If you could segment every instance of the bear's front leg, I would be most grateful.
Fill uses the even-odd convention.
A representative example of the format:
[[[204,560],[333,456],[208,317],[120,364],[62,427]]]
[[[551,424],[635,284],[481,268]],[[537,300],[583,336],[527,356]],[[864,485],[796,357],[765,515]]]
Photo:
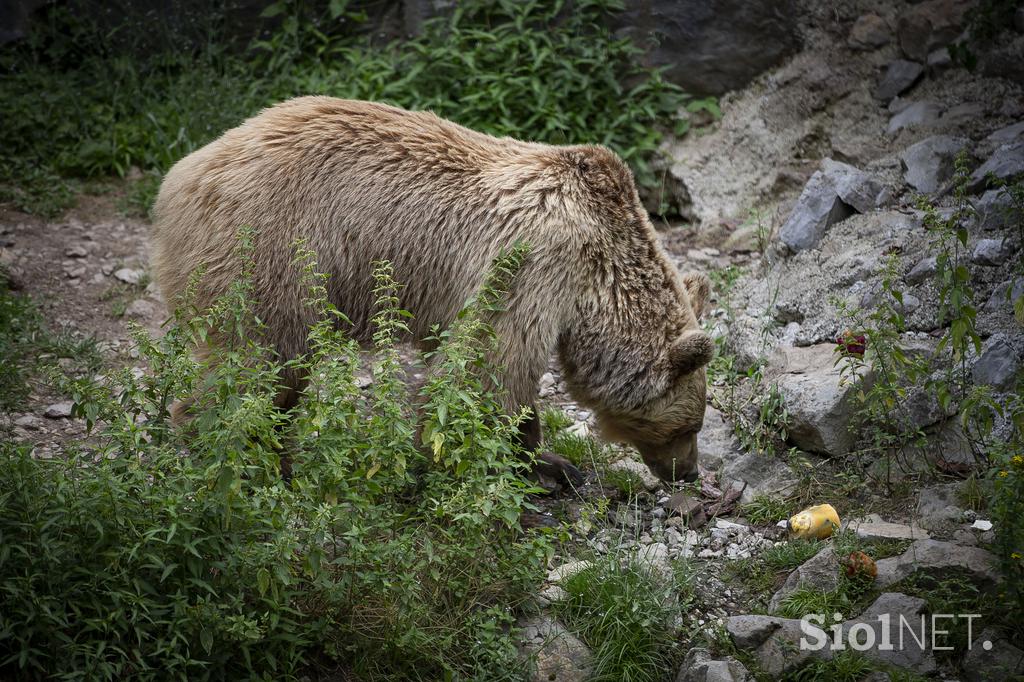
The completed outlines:
[[[580,487],[584,481],[584,477],[577,467],[565,458],[550,452],[541,450],[542,434],[539,414],[535,405],[530,405],[531,416],[519,425],[519,441],[524,450],[535,454],[535,470],[544,475],[559,481],[563,481],[574,487]]]

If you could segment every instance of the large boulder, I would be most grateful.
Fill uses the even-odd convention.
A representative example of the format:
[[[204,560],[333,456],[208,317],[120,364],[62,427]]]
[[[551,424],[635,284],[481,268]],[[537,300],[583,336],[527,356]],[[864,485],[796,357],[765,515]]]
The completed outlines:
[[[964,678],[969,682],[989,682],[993,680],[1005,680],[1018,679],[1024,675],[1024,651],[1012,644],[996,628],[986,628],[977,636],[963,660],[962,667]]]
[[[1008,181],[1017,175],[1024,174],[1024,139],[1014,142],[1004,144],[997,148],[985,162],[972,173],[969,187],[970,191],[979,192],[988,187],[991,177]]]
[[[789,217],[780,230],[780,238],[793,252],[815,247],[831,226],[856,213],[866,213],[879,206],[885,198],[884,187],[878,180],[854,167],[831,159],[824,159],[821,167],[808,181]]]
[[[903,554],[893,557],[882,559],[876,562],[878,573],[875,586],[883,589],[905,579],[918,570],[936,577],[940,577],[953,571],[967,571],[980,586],[990,587],[998,583],[1001,577],[997,567],[996,557],[985,549],[929,539],[915,541]]]
[[[973,368],[973,378],[976,384],[992,386],[998,390],[1010,390],[1021,368],[1021,361],[1019,355],[1007,341],[1001,337],[990,339],[980,358],[976,362]]]
[[[922,675],[928,675],[936,671],[937,664],[931,649],[931,638],[926,638],[922,647],[905,629],[911,630],[921,636],[922,629],[932,632],[931,619],[926,616],[926,603],[924,599],[899,593],[882,593],[859,617],[846,621],[843,625],[844,641],[850,642],[853,637],[861,646],[870,641],[875,643],[863,653],[869,658],[889,666],[913,670]],[[881,645],[887,632],[891,638],[895,634],[896,641],[891,648]],[[899,634],[906,635],[900,646]]]
[[[624,11],[615,15],[611,20],[618,35],[630,37],[643,51],[642,59],[647,66],[666,67],[665,77],[690,92],[700,94],[720,94],[740,88],[761,72],[778,63],[798,47],[796,24],[793,20],[795,9],[792,0],[773,2],[766,0],[718,0],[711,2],[692,0],[627,0]]]
[[[924,68],[921,63],[904,60],[895,60],[888,65],[877,86],[874,94],[875,98],[882,102],[888,103],[896,97],[911,88],[924,73]]]
[[[908,58],[919,61],[924,61],[930,53],[937,49],[946,47],[958,37],[965,23],[967,12],[973,4],[970,0],[930,0],[925,2],[910,5],[899,17],[897,23],[897,38],[902,51]]]
[[[955,168],[954,162],[957,154],[969,144],[969,140],[943,135],[937,135],[922,140],[903,151],[900,157],[904,171],[904,180],[919,192],[930,194],[937,192],[952,178]]]
[[[854,387],[850,382],[842,382],[841,365],[836,364],[835,346],[831,344],[818,344],[810,347],[779,347],[770,362],[771,373],[783,397],[790,422],[789,439],[803,450],[831,455],[841,455],[847,453],[854,443],[854,437],[849,428],[854,415],[853,397]]]

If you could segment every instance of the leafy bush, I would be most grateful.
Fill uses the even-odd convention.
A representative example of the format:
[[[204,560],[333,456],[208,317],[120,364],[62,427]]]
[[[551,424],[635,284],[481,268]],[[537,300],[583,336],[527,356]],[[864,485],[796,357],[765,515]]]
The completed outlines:
[[[195,55],[186,51],[144,57],[126,53],[105,32],[55,11],[52,25],[26,44],[0,51],[0,117],[6,122],[0,133],[0,197],[27,209],[54,215],[73,199],[64,178],[127,173],[132,166],[163,173],[179,159],[273,102],[304,93],[385,101],[411,109],[427,109],[480,131],[554,143],[599,143],[609,145],[631,163],[641,184],[655,184],[648,162],[658,143],[657,123],[668,122],[688,98],[652,70],[636,67],[636,47],[611,35],[602,20],[622,5],[618,0],[587,0],[566,13],[562,2],[475,0],[459,4],[452,16],[429,21],[422,37],[378,48],[359,37],[326,29],[352,14],[333,1],[321,16],[305,3],[281,2],[268,8],[280,25],[269,39],[255,43],[248,54],[238,55],[213,39]],[[713,102],[693,101],[707,109]]]
[[[64,679],[291,679],[312,665],[347,667],[364,679],[521,679],[522,673],[511,630],[514,609],[542,580],[549,546],[543,535],[523,533],[517,519],[531,489],[521,476],[526,465],[514,444],[518,420],[507,417],[483,387],[484,356],[496,341],[486,322],[526,252],[519,247],[500,259],[480,295],[447,331],[438,331],[430,378],[417,398],[423,410],[413,411],[394,343],[404,321],[388,266],[378,263],[377,357],[372,387],[363,392],[356,382],[359,348],[339,330],[345,318],[326,301],[326,288],[308,251],[299,257],[319,320],[309,331],[310,354],[283,366],[261,342],[261,326],[251,313],[247,268],[232,289],[209,310],[182,312],[163,338],[154,341],[139,329],[134,335],[151,371],[139,378],[127,370],[114,373],[103,384],[77,379],[69,387],[94,436],[71,447],[67,460],[40,461],[10,442],[0,448],[0,676]],[[313,380],[300,405],[286,415],[273,405],[281,372],[305,370]],[[173,400],[189,396],[195,401],[188,427],[173,430],[168,419]],[[220,344],[210,358],[198,363],[189,352],[216,329]],[[290,480],[281,478],[284,459],[290,461]]]

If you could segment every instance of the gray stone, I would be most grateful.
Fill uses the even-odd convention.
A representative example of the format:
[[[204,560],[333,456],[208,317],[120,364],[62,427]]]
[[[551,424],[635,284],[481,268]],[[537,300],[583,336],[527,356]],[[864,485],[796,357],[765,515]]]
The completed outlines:
[[[972,643],[962,662],[961,668],[967,682],[986,682],[1015,679],[1024,674],[1024,651],[1013,645],[996,628],[985,628]]]
[[[930,52],[927,58],[926,65],[932,73],[947,69],[953,65],[952,58],[947,47],[942,47]]]
[[[927,531],[915,524],[910,525],[881,521],[870,521],[852,520],[847,526],[858,538],[870,540],[886,540],[890,539],[909,540],[929,539],[930,536]]]
[[[874,93],[874,97],[878,100],[886,103],[911,88],[923,74],[924,69],[921,63],[904,60],[895,60],[889,64]]]
[[[755,656],[763,672],[773,678],[798,667],[810,658],[830,660],[833,656],[830,647],[826,646],[820,650],[803,649],[799,645],[800,640],[804,635],[801,629],[801,620],[758,615],[743,615],[726,618],[725,628],[738,649],[748,652]]]
[[[769,608],[772,612],[777,611],[783,601],[792,594],[802,588],[810,588],[824,592],[834,591],[839,586],[840,572],[839,561],[833,546],[829,545],[820,551],[813,557],[791,572],[782,587],[771,597]]]
[[[959,505],[958,499],[961,487],[960,483],[951,483],[931,486],[921,489],[916,512],[921,526],[930,530],[936,530],[959,522],[963,512]]]
[[[995,145],[1000,146],[1006,144],[1015,142],[1024,137],[1024,120],[1020,122],[1004,127],[991,133],[986,139]]]
[[[862,49],[872,49],[880,47],[886,44],[890,41],[892,33],[884,19],[876,14],[869,13],[861,16],[856,20],[851,28],[848,41],[851,46]]]
[[[992,386],[997,389],[1008,390],[1012,387],[1015,379],[1021,367],[1020,358],[1011,345],[1001,338],[990,339],[980,358],[975,363],[972,374],[975,384]]]
[[[535,669],[531,678],[531,682],[583,682],[589,677],[592,666],[592,655],[588,647],[556,620],[548,616],[540,615],[522,624],[522,652],[535,660]]]
[[[916,571],[921,571],[936,577],[940,577],[952,570],[967,571],[983,587],[992,587],[1002,578],[997,568],[996,557],[984,549],[935,540],[916,540],[904,553],[895,557],[881,559],[876,562],[878,573],[876,584],[878,588],[883,589],[908,577]]]
[[[798,348],[779,348],[769,364],[781,371],[777,379],[778,387],[784,399],[790,421],[789,438],[794,444],[807,451],[836,455],[846,454],[853,445],[854,437],[849,428],[854,411],[851,404],[854,388],[850,381],[841,386],[841,368],[836,363],[835,345],[830,343]]]
[[[662,486],[661,480],[656,476],[642,463],[635,460],[628,456],[626,456],[608,465],[608,470],[621,471],[636,475],[640,480],[643,486],[649,491],[656,490]]]
[[[911,104],[891,118],[887,128],[888,134],[894,134],[903,128],[915,128],[930,124],[937,120],[942,112],[942,108],[936,103],[929,101],[920,101]]]
[[[143,271],[138,269],[124,268],[116,270],[113,274],[114,278],[124,283],[135,285],[140,283],[144,275]]]
[[[791,249],[795,251],[814,248],[831,226],[857,212],[864,213],[878,207],[884,194],[882,184],[868,174],[850,165],[824,158],[821,170],[817,171],[806,184],[790,216],[780,230],[780,238]]]
[[[1013,250],[1008,238],[1000,238],[998,239],[982,239],[977,242],[972,253],[972,261],[977,264],[993,266],[1003,264],[1012,254]]]
[[[970,0],[929,0],[909,6],[901,13],[897,21],[897,37],[901,49],[908,58],[923,61],[929,53],[939,48],[944,48],[955,40],[963,29],[967,12],[973,4]]]
[[[739,661],[731,657],[726,657],[722,659],[714,659],[706,648],[694,648],[689,651],[676,676],[676,682],[746,682],[751,679],[748,671]]]
[[[900,157],[904,171],[904,180],[918,191],[924,193],[933,193],[939,191],[952,177],[954,170],[954,162],[957,155],[969,142],[962,138],[956,138],[944,135],[937,135],[925,139],[909,147],[901,153]]]
[[[582,571],[592,567],[592,562],[584,560],[575,560],[564,563],[548,572],[547,582],[554,584],[558,584]]]
[[[88,251],[82,244],[75,244],[65,249],[64,256],[70,258],[84,258],[88,256]]]
[[[992,530],[993,526],[992,522],[988,520],[978,519],[973,522],[971,526],[972,529],[977,530],[984,532]]]
[[[883,593],[857,618],[846,621],[843,625],[843,640],[848,642],[855,637],[857,642],[863,644],[870,639],[875,644],[862,653],[866,656],[887,665],[913,670],[922,675],[928,675],[936,671],[937,665],[931,649],[931,637],[926,637],[922,646],[908,634],[903,640],[903,646],[898,646],[900,628],[905,621],[910,630],[921,635],[922,621],[931,633],[931,619],[926,616],[926,600],[898,593]],[[889,618],[889,633],[897,638],[891,651],[883,649],[878,644],[883,641],[884,621],[879,618]],[[867,637],[866,630],[874,632],[872,637]]]
[[[697,436],[700,465],[709,469],[719,469],[723,463],[736,457],[740,450],[732,425],[727,422],[723,414],[714,407],[709,405],[705,411],[703,426]]]
[[[987,311],[994,312],[1008,305],[1012,312],[1014,302],[1024,296],[1024,278],[1019,278],[1012,281],[1006,281],[1001,283],[994,288],[993,292],[983,308]]]
[[[1024,173],[1024,139],[999,146],[987,160],[971,174],[969,189],[974,192],[978,192],[988,187],[990,175],[1003,180],[1008,180],[1017,175]]]
[[[73,403],[69,401],[63,401],[48,405],[43,414],[45,418],[56,419],[68,418],[71,416],[73,408]]]
[[[982,120],[985,115],[985,107],[980,104],[972,102],[966,102],[954,106],[947,110],[942,117],[943,123],[950,125],[961,125],[976,120]]]
[[[610,20],[618,36],[630,38],[644,51],[641,60],[646,66],[663,67],[666,79],[693,93],[720,94],[740,88],[761,72],[779,62],[798,47],[797,25],[793,20],[796,10],[793,1],[772,2],[768,0],[726,0],[710,4],[701,0],[628,0],[623,11],[614,14]]]
[[[791,214],[779,232],[780,239],[794,252],[815,247],[831,226],[854,214],[854,209],[843,202],[835,192],[822,171],[817,171],[808,182],[797,201]]]
[[[984,230],[1001,230],[1015,219],[1020,218],[1016,214],[1016,209],[1009,195],[1000,189],[987,190],[977,199],[972,202],[976,216],[977,226]]]
[[[136,299],[127,306],[124,313],[125,317],[133,319],[144,319],[152,317],[157,314],[157,307],[151,302],[144,299]]]
[[[639,546],[633,556],[634,565],[646,569],[653,575],[665,579],[671,579],[673,575],[673,569],[668,546],[660,542]]]
[[[906,283],[915,285],[919,284],[934,277],[937,270],[937,258],[933,256],[929,256],[922,259],[915,264],[905,277]]]
[[[742,490],[739,500],[741,504],[748,504],[759,496],[785,496],[791,494],[799,483],[799,479],[787,463],[769,455],[752,452],[747,452],[739,455],[725,464],[722,470],[722,480],[729,482],[731,488]]]

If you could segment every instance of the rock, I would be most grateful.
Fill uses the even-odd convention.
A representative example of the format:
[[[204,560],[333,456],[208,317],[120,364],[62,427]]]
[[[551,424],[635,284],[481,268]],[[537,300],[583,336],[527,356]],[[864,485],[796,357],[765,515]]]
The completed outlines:
[[[65,249],[64,256],[70,258],[84,258],[88,256],[88,251],[82,244],[75,244]]]
[[[1002,390],[1008,390],[1012,388],[1021,365],[1019,356],[1010,344],[1000,337],[995,337],[989,340],[981,356],[975,363],[972,373],[975,384],[987,385]]]
[[[546,372],[541,377],[539,381],[539,393],[541,397],[548,397],[553,393],[556,382],[552,372]]]
[[[700,465],[710,469],[718,469],[727,461],[736,457],[740,450],[732,425],[726,421],[724,415],[714,407],[709,405],[705,411],[703,426],[697,437]]]
[[[940,577],[951,569],[967,571],[982,586],[991,586],[997,584],[1001,577],[997,567],[996,557],[984,549],[935,540],[929,539],[915,541],[902,555],[877,560],[878,575],[876,581],[876,587],[883,589],[906,578],[916,571],[922,571],[936,577]]]
[[[938,104],[928,101],[920,101],[911,104],[890,119],[886,133],[893,134],[905,128],[915,128],[930,124],[937,120],[942,112],[942,108]]]
[[[869,175],[850,165],[825,158],[822,163],[822,168],[814,174],[805,186],[790,216],[780,230],[780,238],[790,249],[797,251],[815,247],[830,227],[856,212],[865,213],[877,207],[884,188],[880,183]]]
[[[534,674],[530,678],[532,682],[583,682],[589,677],[592,666],[592,655],[588,647],[556,620],[548,616],[540,615],[522,624],[522,652],[534,659],[536,667]]]
[[[728,656],[722,659],[714,659],[706,648],[692,648],[687,654],[676,676],[675,682],[747,682],[750,678],[749,673],[742,663],[734,658]]]
[[[1024,674],[1024,651],[1013,645],[996,629],[989,627],[983,630],[969,646],[969,650],[963,659],[961,666],[965,681],[970,682],[989,682],[995,680],[1004,680],[1017,679]]]
[[[60,419],[72,417],[73,403],[69,401],[64,401],[48,405],[44,412],[44,417],[51,419]]]
[[[895,60],[889,64],[874,93],[874,97],[879,101],[887,103],[913,86],[923,73],[924,69],[921,63],[904,60]]]
[[[915,189],[923,193],[934,193],[940,190],[953,175],[955,157],[969,142],[962,138],[956,138],[944,135],[937,135],[925,139],[907,148],[900,156],[904,172],[904,180]]]
[[[124,268],[116,270],[113,274],[114,278],[126,284],[136,285],[140,283],[144,276],[144,272],[138,269]]]
[[[854,437],[849,428],[853,416],[852,395],[854,388],[851,382],[840,385],[841,374],[832,343],[799,348],[793,347],[778,349],[770,362],[771,366],[779,371],[776,381],[784,400],[790,421],[789,439],[800,448],[812,452],[840,455],[847,453],[853,444]]]
[[[937,270],[937,257],[931,256],[922,259],[915,264],[905,277],[905,281],[909,284],[917,285],[934,277]]]
[[[987,160],[972,173],[968,187],[971,192],[978,192],[988,187],[990,175],[1003,180],[1008,180],[1017,175],[1024,173],[1024,139],[999,146]]]
[[[1020,122],[1007,126],[991,133],[986,139],[995,145],[998,146],[1015,142],[1024,137],[1024,120]]]
[[[753,452],[745,452],[725,464],[722,470],[722,480],[729,483],[732,488],[742,490],[739,500],[740,504],[748,504],[759,496],[786,496],[792,493],[800,481],[787,463],[779,460],[772,456]]]
[[[891,38],[891,31],[886,21],[876,14],[870,13],[861,16],[856,20],[851,28],[847,42],[853,47],[861,49],[872,49],[880,47],[888,43]]]
[[[993,266],[1003,264],[1012,254],[1012,248],[1008,238],[1001,238],[999,239],[982,239],[978,241],[972,254],[972,261],[977,264]]]
[[[952,58],[947,47],[943,47],[932,51],[927,57],[926,64],[931,74],[947,69],[953,65]]]
[[[643,486],[649,491],[656,490],[662,486],[661,480],[651,472],[644,464],[626,456],[608,465],[608,470],[622,471],[634,474],[640,479]]]
[[[665,503],[665,509],[686,519],[696,518],[704,515],[703,505],[700,500],[690,495],[684,491],[680,491],[673,494]]]
[[[647,570],[652,574],[666,580],[670,580],[674,574],[668,547],[665,543],[658,542],[638,547],[633,556],[634,565]]]
[[[627,0],[623,12],[616,12],[610,21],[618,37],[628,37],[644,51],[641,60],[645,66],[665,67],[664,77],[690,93],[719,94],[738,89],[764,70],[778,63],[798,47],[797,26],[792,19],[796,11],[792,1],[772,2],[765,0],[724,0],[713,5],[697,0]]]
[[[848,523],[847,528],[856,534],[858,538],[870,540],[883,540],[892,539],[907,540],[930,539],[928,532],[916,524],[910,525],[880,521],[865,521],[855,520]]]
[[[993,231],[1002,229],[1019,217],[1016,213],[1016,208],[1008,195],[1000,189],[995,189],[984,192],[981,197],[972,202],[976,218],[976,224],[980,229]]]
[[[840,569],[838,557],[835,553],[834,546],[830,544],[790,573],[782,587],[771,598],[768,609],[772,612],[777,611],[783,601],[789,596],[801,588],[810,588],[824,592],[834,591],[838,587],[840,578]]]
[[[930,530],[936,530],[953,523],[958,523],[963,511],[959,506],[958,499],[961,486],[958,482],[931,486],[921,489],[916,512],[921,526]]]
[[[593,565],[591,561],[569,561],[548,572],[547,580],[549,583],[556,584],[560,583],[564,580],[575,575],[580,572],[589,568]]]
[[[538,599],[541,603],[541,606],[547,606],[554,603],[558,603],[567,600],[570,596],[560,585],[548,585],[541,590],[538,595]]]
[[[972,529],[977,530],[984,532],[992,530],[993,526],[992,521],[979,519],[974,521],[971,527]]]
[[[908,58],[923,61],[929,53],[938,48],[945,48],[958,37],[965,23],[965,15],[973,3],[969,0],[932,0],[911,6],[900,14],[897,23],[897,37],[901,49]]]
[[[157,307],[151,302],[144,299],[136,299],[127,306],[124,313],[125,317],[132,319],[146,319],[155,316],[157,312]]]
[[[923,626],[929,634],[932,630],[931,620],[927,615],[927,606],[924,599],[909,596],[899,593],[883,593],[857,618],[846,621],[843,625],[843,637],[846,642],[854,641],[864,644],[872,640],[875,644],[862,653],[868,657],[886,665],[913,670],[922,675],[928,675],[936,671],[937,665],[931,649],[931,638],[926,636],[922,647],[906,630],[910,630],[920,635]],[[892,650],[880,646],[883,640],[885,618],[889,621],[889,635],[894,637]],[[901,626],[905,636],[900,647],[899,635]],[[868,629],[873,633],[867,636]]]
[[[1012,281],[1006,281],[1001,283],[995,287],[992,294],[983,308],[987,311],[992,312],[1000,310],[1004,306],[1008,306],[1012,312],[1014,302],[1024,296],[1024,278],[1019,278]]]
[[[983,120],[986,112],[984,106],[980,104],[972,102],[966,102],[952,107],[945,112],[942,117],[943,123],[950,126],[955,125],[961,125],[974,120]]]
[[[579,421],[566,429],[566,432],[571,435],[581,438],[588,438],[590,435],[590,429],[588,425],[585,421]]]
[[[743,615],[726,618],[725,629],[739,649],[754,655],[764,673],[774,679],[785,672],[796,668],[812,657],[830,660],[833,655],[828,645],[817,651],[799,647],[799,641],[804,635],[801,630],[800,620],[758,615]]]

